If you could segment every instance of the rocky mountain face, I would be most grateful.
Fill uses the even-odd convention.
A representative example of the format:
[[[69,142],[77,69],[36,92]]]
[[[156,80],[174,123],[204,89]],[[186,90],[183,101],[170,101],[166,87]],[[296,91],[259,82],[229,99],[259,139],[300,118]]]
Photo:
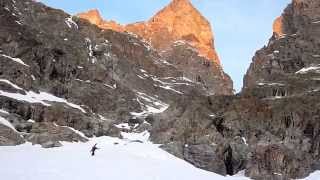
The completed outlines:
[[[40,3],[29,1],[16,1],[7,0],[1,1],[0,18],[1,27],[0,32],[0,106],[3,112],[3,117],[11,123],[17,131],[12,131],[6,127],[1,126],[1,130],[8,133],[2,133],[1,144],[18,144],[24,142],[21,137],[25,140],[45,146],[58,146],[60,141],[85,141],[87,137],[107,135],[118,136],[120,131],[115,124],[133,122],[141,125],[141,131],[148,129],[150,125],[144,119],[154,113],[162,112],[179,99],[194,94],[206,94],[206,87],[185,77],[182,71],[162,58],[152,47],[134,36],[127,33],[120,33],[109,30],[102,30],[86,21],[71,16],[61,11],[47,7]],[[78,131],[81,131],[83,136],[79,136]],[[15,136],[17,132],[23,136]]]
[[[104,21],[97,10],[92,10],[78,15],[79,17],[87,20],[103,29],[111,29],[120,32],[128,32],[136,34],[154,47],[158,52],[161,55],[172,63],[181,67],[185,66],[192,67],[187,64],[197,64],[191,68],[180,68],[184,73],[186,77],[202,83],[208,88],[208,93],[213,94],[232,94],[233,89],[231,80],[229,76],[223,72],[218,55],[214,47],[214,39],[210,24],[192,4],[187,0],[173,0],[170,4],[153,16],[150,20],[126,25],[120,25],[113,21]],[[183,57],[172,57],[177,55],[177,46],[181,47],[181,45],[188,46],[188,48],[182,47],[182,49],[189,49],[195,52],[184,53]],[[185,55],[189,53],[189,57]]]
[[[277,20],[274,27],[275,32],[268,44],[256,53],[244,79],[244,86],[242,92],[236,95],[231,95],[232,87],[228,76],[224,74],[218,63],[201,53],[194,40],[205,42],[202,35],[197,34],[191,38],[183,39],[183,31],[179,36],[177,29],[172,29],[173,33],[167,36],[170,42],[163,51],[157,47],[155,38],[150,44],[139,33],[135,34],[112,28],[101,28],[104,22],[97,11],[88,12],[87,16],[98,17],[87,21],[85,15],[79,18],[30,0],[1,0],[0,6],[0,145],[17,145],[28,141],[46,148],[61,146],[60,141],[83,142],[94,136],[112,136],[121,137],[122,132],[150,132],[150,140],[156,143],[162,144],[162,148],[176,156],[189,162],[197,167],[224,175],[232,175],[244,169],[248,177],[264,180],[285,180],[293,178],[302,178],[319,168],[319,148],[320,86],[319,82],[320,22],[320,2],[313,0],[294,0]],[[179,23],[178,18],[172,8],[188,6],[194,13],[198,13],[187,0],[174,0],[171,4],[154,17],[160,17],[145,23],[159,22],[157,27],[164,27],[168,31],[172,22],[179,27],[197,21],[185,14],[191,20]],[[197,29],[181,28],[187,33],[196,33]],[[171,17],[166,26],[162,24],[165,16]],[[164,46],[160,39],[159,46]]]
[[[293,0],[291,4],[286,8],[281,17],[277,18],[274,27],[274,34],[267,45],[257,52],[244,79],[243,96],[254,96],[259,103],[257,111],[244,117],[253,120],[256,132],[250,133],[257,142],[255,146],[255,150],[252,150],[252,163],[248,164],[247,174],[253,177],[261,178],[263,176],[270,179],[278,179],[301,178],[319,167],[319,119],[320,115],[319,92],[320,84],[319,80],[320,24],[320,2],[315,0]]]
[[[222,174],[233,174],[241,170],[246,169],[246,175],[255,179],[270,180],[277,180],[302,178],[314,171],[319,169],[319,119],[320,115],[319,92],[320,87],[319,80],[320,69],[319,64],[319,35],[320,31],[319,20],[320,2],[308,0],[293,0],[291,4],[287,7],[281,17],[275,21],[274,30],[275,31],[268,44],[256,53],[244,79],[243,91],[235,96],[219,96],[197,97],[186,99],[184,104],[194,104],[194,106],[186,105],[168,109],[165,113],[156,115],[152,130],[152,139],[163,144],[163,148],[175,155],[188,161],[198,167]]]

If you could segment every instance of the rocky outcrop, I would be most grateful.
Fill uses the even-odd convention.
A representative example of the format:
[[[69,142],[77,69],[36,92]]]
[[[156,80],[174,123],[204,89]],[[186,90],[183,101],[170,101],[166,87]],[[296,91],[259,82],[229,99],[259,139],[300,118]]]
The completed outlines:
[[[88,12],[82,13],[78,15],[80,18],[87,19],[90,23],[95,24],[99,26],[102,26],[103,24],[104,23],[102,18],[98,10],[96,9],[92,9],[94,10],[89,10]]]
[[[21,144],[25,143],[24,137],[23,139],[15,130],[14,130],[2,124],[0,124],[0,146],[12,146]]]
[[[30,131],[31,132],[26,135],[26,139],[33,144],[38,144],[43,145],[41,146],[45,148],[56,147],[62,146],[59,141],[80,142],[84,142],[88,141],[84,134],[71,128],[67,126],[60,126],[56,124],[52,123],[42,122],[44,123],[33,123]]]
[[[184,150],[184,157],[186,161],[190,162],[196,166],[197,167],[204,169],[224,175],[228,174],[227,173],[227,170],[223,160],[221,160],[219,151],[217,154],[217,146],[214,146],[206,144],[197,144],[193,145],[185,145]]]
[[[276,19],[273,24],[273,31],[275,34],[273,35],[277,38],[280,38],[284,36],[285,35],[283,31],[283,24],[282,20],[283,22],[283,18],[284,17],[280,16],[277,18]]]
[[[98,26],[104,29],[110,29],[115,30],[119,32],[124,32],[125,30],[125,28],[121,25],[117,23],[114,21],[107,21],[103,20],[98,10],[96,9],[92,9],[94,10],[90,10],[87,12],[78,14],[77,16],[81,17],[80,18],[88,20],[89,22]]]
[[[185,76],[201,83],[207,88],[209,94],[233,94],[233,85],[229,76],[223,72],[218,55],[214,47],[214,39],[210,24],[192,4],[187,0],[173,0],[170,4],[161,10],[148,21],[125,25],[121,26],[113,21],[104,21],[96,10],[92,10],[85,13],[80,13],[78,16],[87,20],[103,29],[110,29],[122,32],[129,32],[137,35],[141,37],[160,53],[159,54],[168,60],[184,73]],[[193,50],[192,54],[183,52],[177,52],[177,45],[184,51]],[[199,64],[197,69],[193,65],[195,64]],[[180,53],[183,57],[178,57]],[[182,44],[186,44],[183,46],[179,46]],[[198,60],[198,62],[193,61]]]

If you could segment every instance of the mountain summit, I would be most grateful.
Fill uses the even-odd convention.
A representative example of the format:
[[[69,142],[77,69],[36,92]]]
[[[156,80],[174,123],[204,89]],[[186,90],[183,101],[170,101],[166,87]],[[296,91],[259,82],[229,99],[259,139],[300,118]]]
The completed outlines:
[[[87,20],[92,24],[96,25],[101,29],[127,33],[138,37],[152,46],[154,50],[156,50],[160,56],[172,65],[179,68],[183,72],[183,76],[203,85],[206,89],[209,95],[218,94],[233,94],[233,88],[232,81],[230,78],[223,70],[220,63],[219,57],[214,48],[214,39],[210,23],[202,15],[191,3],[189,0],[173,0],[170,4],[165,7],[148,20],[125,25],[121,25],[113,21],[107,21],[102,18],[98,10],[91,10],[87,12],[78,14],[78,17]]]
[[[189,0],[173,0],[170,4],[158,12],[148,21],[135,23],[122,26],[112,21],[103,21],[97,10],[92,10],[85,13],[81,13],[77,16],[86,19],[104,29],[112,29],[118,31],[124,31],[131,32],[140,36],[153,45],[156,49],[161,51],[166,50],[177,41],[183,40],[197,49],[200,55],[212,61],[217,65],[220,66],[220,60],[214,48],[214,39],[210,23],[202,15],[190,2]]]
[[[97,9],[93,9],[83,13],[77,15],[80,17],[80,18],[88,20],[91,24],[94,24],[100,27],[100,28],[107,29],[111,29],[116,31],[123,32],[124,31],[124,27],[123,27],[119,24],[114,21],[106,21],[101,17],[100,13]]]
[[[92,9],[85,13],[83,13],[79,15],[81,18],[89,20],[90,23],[94,24],[99,25],[99,26],[103,24],[104,22],[101,16],[99,11],[96,9]]]

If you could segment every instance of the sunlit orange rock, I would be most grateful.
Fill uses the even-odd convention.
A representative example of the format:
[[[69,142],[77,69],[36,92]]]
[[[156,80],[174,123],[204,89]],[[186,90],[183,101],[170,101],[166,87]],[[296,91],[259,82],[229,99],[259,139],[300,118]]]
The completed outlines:
[[[283,18],[284,17],[280,16],[277,18],[276,19],[273,24],[273,31],[275,34],[277,38],[279,38],[283,36],[284,35],[283,28],[283,24],[282,20],[283,22]]]
[[[90,23],[100,26],[102,24],[103,20],[98,10],[96,9],[92,9],[94,10],[90,10],[84,13],[78,14],[79,17],[85,19],[87,19]]]
[[[131,32],[140,36],[150,43],[155,48],[160,51],[166,50],[168,48],[176,41],[183,40],[187,42],[196,48],[201,56],[203,56],[219,65],[220,65],[220,61],[214,47],[214,40],[211,25],[191,3],[187,0],[173,0],[170,4],[161,10],[148,21],[135,23],[122,26],[113,21],[104,21],[96,10],[92,10],[85,13],[79,14],[79,17],[86,19],[104,29],[112,29],[118,31],[124,31]]]
[[[94,9],[83,13],[78,14],[78,17],[88,20],[89,22],[98,26],[101,28],[106,29],[112,29],[118,31],[124,31],[124,27],[114,21],[107,21],[103,20],[103,19],[100,14],[98,10]]]

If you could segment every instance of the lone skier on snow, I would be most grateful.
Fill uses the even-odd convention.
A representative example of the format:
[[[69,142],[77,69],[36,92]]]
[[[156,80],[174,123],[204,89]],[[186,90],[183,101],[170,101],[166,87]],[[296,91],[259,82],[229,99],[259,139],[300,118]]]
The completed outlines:
[[[97,144],[96,144],[92,147],[91,151],[90,151],[92,156],[96,155],[95,154],[95,151],[100,148],[97,147]]]

